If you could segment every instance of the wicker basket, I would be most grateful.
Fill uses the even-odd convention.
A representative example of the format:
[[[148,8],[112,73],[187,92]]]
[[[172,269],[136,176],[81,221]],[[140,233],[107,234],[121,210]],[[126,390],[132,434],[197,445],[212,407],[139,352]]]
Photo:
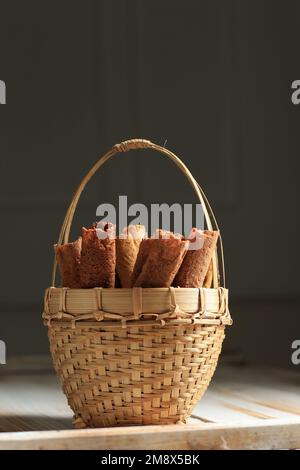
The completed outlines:
[[[74,427],[93,427],[141,424],[164,424],[185,422],[191,413],[193,407],[206,390],[216,367],[224,336],[225,326],[232,323],[228,308],[228,290],[220,286],[217,250],[213,258],[212,288],[192,288],[72,289],[51,287],[46,290],[43,317],[48,329],[50,345],[54,366],[74,414]],[[202,190],[182,161],[167,149],[142,139],[134,139],[116,145],[97,162],[83,180],[76,191],[65,217],[59,237],[58,243],[67,243],[74,214],[81,192],[94,173],[114,154],[138,148],[149,148],[157,150],[173,160],[189,180],[203,207],[208,229],[218,228],[212,210]],[[222,242],[220,237],[220,250],[222,262],[223,286],[225,281]],[[52,286],[55,286],[56,261],[54,261]]]

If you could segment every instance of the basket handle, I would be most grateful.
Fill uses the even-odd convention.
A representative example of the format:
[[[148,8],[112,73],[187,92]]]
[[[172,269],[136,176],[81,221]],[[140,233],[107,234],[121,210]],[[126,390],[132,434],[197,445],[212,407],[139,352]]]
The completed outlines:
[[[99,159],[84,177],[76,190],[66,213],[59,235],[58,244],[64,244],[68,243],[71,225],[78,202],[82,192],[89,181],[98,170],[113,156],[119,153],[137,149],[153,149],[165,155],[175,163],[188,180],[197,196],[202,206],[208,230],[215,229],[219,231],[220,249],[223,287],[225,287],[225,271],[223,247],[220,231],[215,217],[206,195],[200,186],[196,181],[187,167],[176,155],[166,148],[153,143],[151,141],[143,139],[130,139],[115,145],[104,155]],[[216,249],[213,258],[213,287],[219,287],[218,257]],[[55,257],[52,272],[52,286],[55,285],[57,262]]]

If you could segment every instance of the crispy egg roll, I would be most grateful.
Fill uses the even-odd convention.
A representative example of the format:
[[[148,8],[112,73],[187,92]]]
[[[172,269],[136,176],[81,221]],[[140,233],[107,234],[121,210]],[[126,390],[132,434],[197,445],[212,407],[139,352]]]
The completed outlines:
[[[189,249],[174,280],[173,286],[177,287],[184,287],[189,288],[198,287],[196,288],[202,287],[209,268],[219,235],[218,231],[201,230],[193,229],[192,230],[190,238],[191,244],[194,243],[196,248],[199,243],[200,248],[196,249]]]
[[[134,267],[137,257],[142,239],[145,238],[146,231],[144,225],[130,225],[124,229],[120,237],[116,238],[116,268],[117,272],[122,288],[131,288],[132,276]]]
[[[80,269],[80,283],[82,288],[92,288],[96,287],[113,288],[115,284],[116,252],[115,247],[115,228],[112,224],[106,223],[99,223],[88,229],[83,226],[82,233],[82,245]]]
[[[62,287],[76,288],[80,288],[80,261],[82,241],[80,236],[76,241],[72,242],[62,245],[54,245],[58,267],[60,272],[61,278]]]
[[[189,241],[183,240],[180,235],[175,235],[171,232],[160,230],[156,231],[156,237],[142,240],[132,276],[132,287],[170,287],[188,249]]]

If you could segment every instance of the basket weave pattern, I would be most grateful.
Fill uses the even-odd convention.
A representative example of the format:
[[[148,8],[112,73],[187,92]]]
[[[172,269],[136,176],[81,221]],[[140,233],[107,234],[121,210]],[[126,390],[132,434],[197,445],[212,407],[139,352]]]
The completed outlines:
[[[146,295],[143,303],[143,289],[125,289],[121,310],[115,313],[105,312],[103,306],[94,300],[105,298],[105,304],[117,310],[114,299],[115,290],[122,294],[123,289],[91,289],[85,291],[86,300],[82,306],[94,306],[95,310],[78,314],[68,312],[79,311],[76,294],[81,291],[51,288],[46,292],[44,318],[48,326],[50,345],[54,365],[69,403],[75,414],[74,426],[79,427],[94,427],[136,424],[163,424],[185,422],[193,407],[205,391],[215,370],[223,341],[225,324],[231,323],[227,305],[227,289],[152,289],[152,298]],[[166,312],[156,314],[148,312],[155,307],[156,302],[160,311],[167,308]],[[188,310],[194,310],[198,300],[198,304],[195,313],[183,312],[182,305]],[[176,291],[180,291],[180,304],[176,298]],[[128,315],[121,313],[124,309],[128,311]],[[210,313],[205,305],[210,305]],[[131,297],[126,294],[131,290]]]

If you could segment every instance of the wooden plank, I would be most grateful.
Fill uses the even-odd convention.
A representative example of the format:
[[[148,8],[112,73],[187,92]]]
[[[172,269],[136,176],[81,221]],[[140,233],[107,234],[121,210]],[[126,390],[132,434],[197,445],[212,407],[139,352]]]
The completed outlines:
[[[219,450],[240,449],[269,449],[300,448],[300,423],[291,423],[285,420],[278,420],[277,425],[273,426],[270,421],[263,420],[257,424],[233,426],[229,425],[208,424],[198,425],[176,425],[94,429],[80,430],[47,431],[35,432],[5,433],[1,435],[0,450],[24,449],[39,450],[59,450],[63,449],[72,450],[78,449],[99,450],[115,450],[119,449],[126,450],[136,450],[140,449],[149,450],[173,450],[177,449],[188,450],[200,450],[215,449]]]
[[[18,371],[17,363],[1,370],[0,386],[0,448],[55,448],[144,449],[156,449],[257,448],[285,448],[300,447],[298,440],[300,436],[300,408],[299,381],[295,375],[274,371],[269,377],[266,372],[245,368],[229,367],[219,369],[207,392],[195,408],[187,425],[151,426],[123,428],[112,428],[81,430],[72,430],[72,412],[69,407],[54,373],[49,373],[49,364],[43,360],[38,362],[45,365],[45,370],[39,371],[37,365],[26,360],[21,362],[21,370]]]
[[[289,371],[271,370],[248,368],[227,367],[219,370],[217,379],[210,390],[217,394],[226,402],[230,402],[247,407],[253,407],[258,410],[275,418],[279,418],[300,417],[300,380],[299,375],[294,372]]]
[[[276,416],[281,417],[289,415],[296,416],[300,416],[300,394],[296,397],[288,392],[268,390],[267,388],[259,389],[251,389],[247,391],[247,394],[240,393],[236,393],[230,390],[226,390],[221,388],[216,388],[216,392],[230,400],[236,401],[237,400],[253,405],[257,405],[264,409],[268,408],[270,413],[275,417]]]
[[[248,408],[238,406],[230,403],[222,402],[221,402],[224,407],[230,409],[230,410],[234,410],[245,414],[245,415],[260,419],[272,419],[272,416],[259,412],[260,411],[251,410]]]
[[[218,396],[212,393],[208,393],[203,399],[203,402],[201,401],[197,404],[193,411],[193,416],[198,416],[203,420],[220,424],[245,425],[253,425],[264,419],[270,419],[274,418],[271,414],[267,414],[262,411],[249,406],[241,406],[240,404],[222,401]]]
[[[66,398],[62,392],[56,377],[54,374],[36,374],[31,373],[25,374],[14,375],[10,373],[0,378],[0,432],[5,432],[9,431],[13,432],[20,431],[41,430],[72,429],[72,418],[73,414],[67,403]]]
[[[256,399],[256,395],[252,393],[253,399],[249,400],[242,395],[231,392],[224,387],[219,387],[215,384],[196,406],[193,411],[193,415],[211,421],[219,423],[239,423],[243,424],[256,422],[262,419],[285,419],[296,420],[300,417],[295,413],[291,413],[292,409],[287,406],[283,405],[285,398],[284,394],[281,395],[280,401],[277,410],[268,400],[268,392],[263,390],[264,402]]]

